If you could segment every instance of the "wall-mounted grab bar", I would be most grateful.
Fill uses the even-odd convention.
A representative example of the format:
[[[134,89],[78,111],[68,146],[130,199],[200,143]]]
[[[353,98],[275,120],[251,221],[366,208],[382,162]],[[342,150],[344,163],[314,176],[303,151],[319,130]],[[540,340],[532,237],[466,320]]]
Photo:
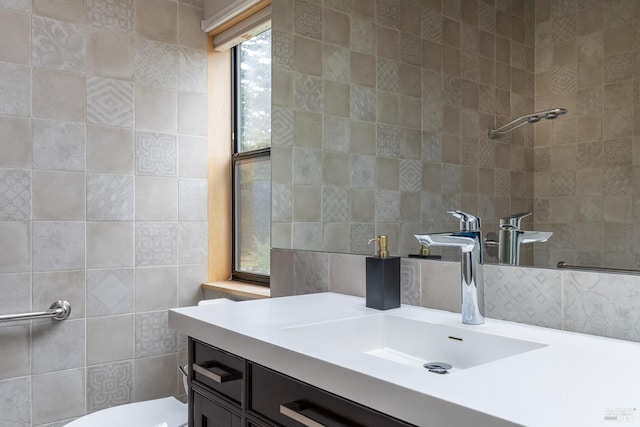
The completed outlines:
[[[570,265],[564,261],[559,261],[556,268],[562,269],[583,270],[588,271],[592,271],[612,273],[617,273],[636,274],[636,275],[640,274],[640,270],[623,269],[611,268],[600,267],[586,266]]]
[[[71,312],[71,306],[69,302],[62,300],[60,300],[53,303],[48,311],[25,313],[4,315],[0,315],[0,322],[27,320],[50,318],[53,320],[64,320],[68,318]]]

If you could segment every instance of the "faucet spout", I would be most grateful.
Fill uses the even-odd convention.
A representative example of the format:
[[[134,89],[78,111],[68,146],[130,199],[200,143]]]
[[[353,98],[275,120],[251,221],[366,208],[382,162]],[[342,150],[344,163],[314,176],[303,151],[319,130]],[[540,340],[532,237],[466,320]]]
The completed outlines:
[[[433,233],[419,235],[415,235],[420,244],[430,246],[456,247],[461,250],[461,277],[462,323],[473,325],[483,324],[485,320],[484,311],[484,294],[482,244],[481,232],[478,227],[469,227],[467,223],[463,225],[461,218],[461,231]],[[479,218],[474,218],[479,225]]]

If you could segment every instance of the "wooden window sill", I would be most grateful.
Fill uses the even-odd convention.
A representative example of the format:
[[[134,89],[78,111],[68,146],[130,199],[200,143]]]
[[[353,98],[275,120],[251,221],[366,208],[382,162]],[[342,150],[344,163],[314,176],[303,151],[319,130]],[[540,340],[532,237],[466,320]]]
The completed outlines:
[[[225,293],[233,295],[255,299],[259,299],[270,298],[270,289],[269,287],[236,281],[217,281],[213,282],[207,282],[202,284],[202,288]]]

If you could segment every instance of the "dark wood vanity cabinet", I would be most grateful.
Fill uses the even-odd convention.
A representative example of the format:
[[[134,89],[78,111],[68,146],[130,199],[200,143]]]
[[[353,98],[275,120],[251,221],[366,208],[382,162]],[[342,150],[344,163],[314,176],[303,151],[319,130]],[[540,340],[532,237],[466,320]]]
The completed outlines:
[[[280,427],[320,426],[335,427],[406,427],[411,425],[328,392],[196,340],[189,337],[189,385],[189,427]]]

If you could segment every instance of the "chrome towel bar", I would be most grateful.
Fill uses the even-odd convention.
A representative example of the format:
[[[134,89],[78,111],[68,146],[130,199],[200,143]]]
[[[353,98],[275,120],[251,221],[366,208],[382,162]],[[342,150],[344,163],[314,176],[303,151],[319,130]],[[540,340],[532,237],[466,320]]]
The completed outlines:
[[[71,306],[69,302],[62,300],[60,300],[53,303],[48,311],[25,313],[4,315],[0,315],[0,322],[27,320],[50,318],[54,320],[64,320],[68,318],[71,312]]]
[[[613,273],[636,274],[640,274],[640,270],[624,269],[613,268],[599,267],[588,266],[570,265],[564,261],[560,261],[557,265],[557,269],[563,269],[580,270],[602,272]]]

